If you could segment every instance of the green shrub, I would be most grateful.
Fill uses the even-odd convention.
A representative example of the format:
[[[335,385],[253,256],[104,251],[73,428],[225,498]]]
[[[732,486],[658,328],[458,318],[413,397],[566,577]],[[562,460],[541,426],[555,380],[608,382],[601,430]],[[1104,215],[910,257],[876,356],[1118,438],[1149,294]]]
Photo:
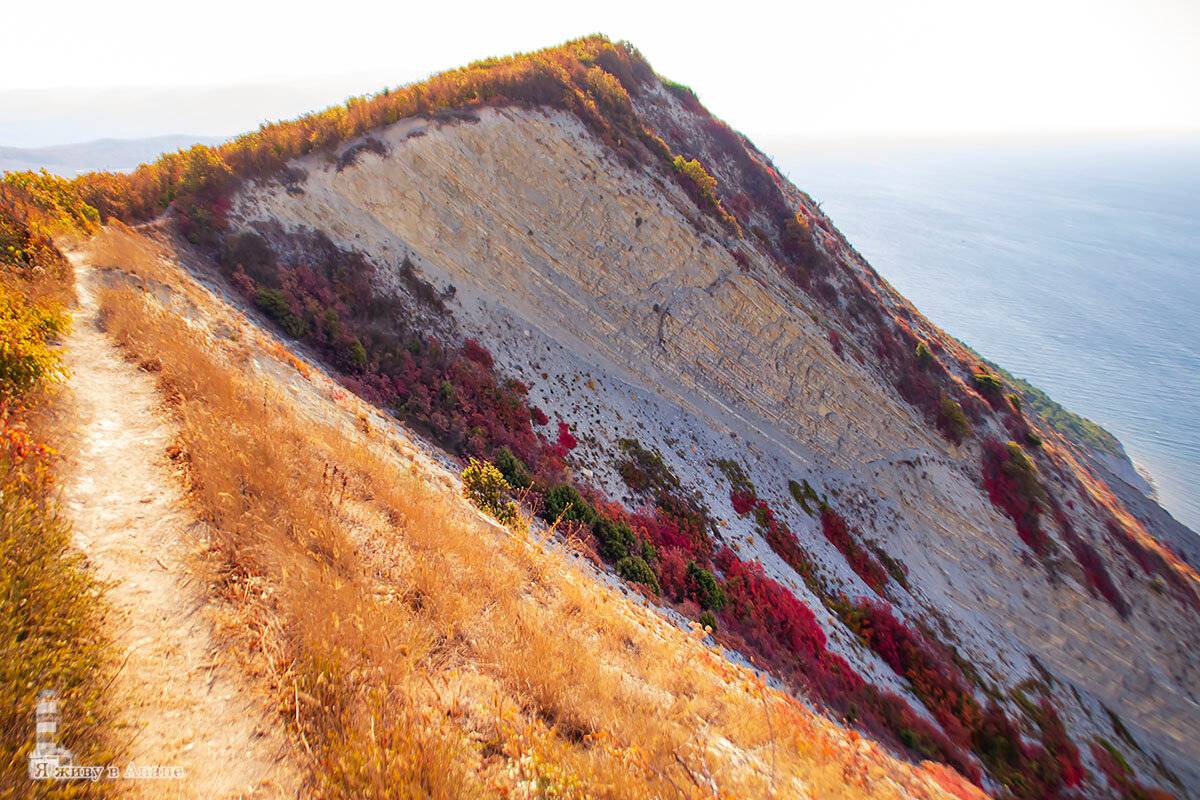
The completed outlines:
[[[895,582],[907,590],[909,587],[906,569],[902,562],[888,554],[877,541],[870,539],[865,541],[868,547],[884,567]]]
[[[717,180],[705,170],[702,164],[695,159],[687,160],[681,155],[676,155],[673,161],[674,168],[690,182],[699,196],[711,206],[715,208],[719,206],[720,202],[716,192]]]
[[[730,483],[732,491],[754,495],[758,494],[751,480],[739,463],[731,459],[719,459],[715,463]]]
[[[622,521],[614,521],[601,517],[596,519],[592,525],[593,532],[600,544],[601,554],[610,561],[617,562],[641,550],[639,541],[628,524]],[[645,560],[640,556],[636,556],[640,562]]]
[[[503,524],[510,525],[518,521],[519,511],[515,503],[506,499],[505,495],[511,488],[499,470],[490,463],[471,458],[467,467],[462,471],[463,492],[470,502]]]
[[[954,443],[959,444],[970,434],[971,425],[961,405],[947,395],[942,395],[939,403],[937,419],[938,425],[950,438]]]
[[[340,334],[342,327],[341,321],[337,310],[333,308],[326,308],[320,318],[320,327],[328,338],[334,339]]]
[[[718,629],[717,620],[712,611],[706,610],[700,614],[698,621],[700,625],[708,629],[713,633],[716,633]]]
[[[916,361],[921,368],[927,368],[932,362],[932,354],[927,344],[923,341],[918,341],[915,350]]]
[[[789,479],[788,485],[789,491],[804,512],[810,516],[817,516],[818,511],[824,504],[822,500],[806,479],[801,484]]]
[[[567,484],[560,484],[553,487],[546,492],[543,499],[543,517],[551,522],[561,519],[567,521],[575,521],[590,525],[597,520],[597,514],[590,504],[583,498],[575,488]]]
[[[720,611],[726,605],[727,599],[724,591],[713,574],[692,561],[687,566],[688,576],[695,585],[696,589],[696,599],[700,606],[708,611]]]
[[[662,77],[659,78],[665,88],[677,97],[683,100],[693,102],[698,102],[698,97],[695,91],[688,85]]]
[[[1003,392],[1003,384],[1000,378],[996,375],[986,371],[980,371],[972,375],[972,380],[977,389],[985,396],[992,399],[999,398]]]
[[[624,457],[617,462],[617,470],[629,488],[636,492],[647,492],[653,490],[679,490],[679,481],[663,460],[658,452],[644,448],[636,439],[622,438],[617,443]]]
[[[1045,494],[1038,479],[1038,467],[1016,441],[1010,441],[1005,444],[1009,457],[1003,468],[1005,473],[1015,480],[1027,498],[1042,498]]]
[[[641,539],[641,557],[652,567],[659,563],[659,555],[656,547],[649,539]]]
[[[508,484],[515,488],[528,488],[532,483],[532,477],[526,465],[519,457],[515,455],[509,447],[505,446],[496,451],[494,464],[500,470]]]
[[[365,348],[361,341],[356,338],[348,345],[346,358],[350,366],[359,370],[364,369],[368,363],[368,356]]]
[[[657,595],[660,591],[660,587],[656,576],[651,568],[639,555],[629,555],[617,561],[615,568],[618,575],[631,582],[644,584],[653,590]]]
[[[306,321],[293,313],[286,299],[280,290],[263,287],[259,287],[255,295],[255,305],[282,328],[286,334],[293,338],[298,339],[304,336],[308,330],[308,325]]]

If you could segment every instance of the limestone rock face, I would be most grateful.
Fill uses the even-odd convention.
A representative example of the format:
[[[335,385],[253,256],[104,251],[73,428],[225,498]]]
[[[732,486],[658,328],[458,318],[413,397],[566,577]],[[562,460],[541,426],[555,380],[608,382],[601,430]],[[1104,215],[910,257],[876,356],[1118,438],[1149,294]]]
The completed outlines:
[[[290,186],[252,184],[239,195],[233,214],[235,225],[317,229],[371,259],[387,288],[402,292],[401,270],[406,261],[436,287],[456,287],[453,311],[460,334],[476,336],[492,350],[500,368],[530,384],[532,401],[570,424],[581,442],[572,462],[617,499],[626,492],[612,465],[618,438],[633,437],[658,450],[686,484],[698,489],[723,525],[721,536],[745,557],[754,556],[815,608],[835,646],[878,683],[905,692],[904,683],[822,609],[798,578],[730,508],[728,485],[712,462],[734,457],[836,583],[853,597],[867,589],[788,494],[787,481],[806,479],[907,568],[914,591],[900,603],[903,613],[927,619],[996,685],[1009,688],[1029,679],[1047,680],[1084,753],[1089,734],[1115,738],[1110,710],[1131,731],[1142,751],[1128,748],[1140,773],[1156,775],[1155,754],[1189,786],[1200,785],[1200,672],[1192,649],[1200,637],[1196,612],[1148,589],[1148,581],[1111,545],[1102,552],[1134,610],[1127,621],[1090,593],[1072,564],[1049,577],[979,487],[979,447],[950,445],[864,360],[836,354],[830,342],[831,313],[787,278],[751,239],[735,241],[663,175],[621,162],[569,113],[510,108],[482,110],[477,121],[408,119],[374,133],[387,154],[363,150],[351,161],[311,156],[295,164],[307,176]],[[880,286],[881,298],[934,331],[835,234],[829,234],[831,252],[847,269]],[[699,139],[685,111],[662,98],[650,112],[676,126],[683,140]],[[1081,505],[1074,521],[1080,531],[1103,530]],[[737,181],[714,154],[717,179]]]
[[[273,218],[321,229],[368,253],[386,272],[408,253],[434,276],[472,290],[543,329],[571,337],[623,368],[684,384],[737,414],[751,413],[783,434],[844,463],[869,460],[903,447],[940,447],[939,438],[858,370],[835,356],[805,297],[761,262],[743,273],[721,240],[694,227],[685,216],[689,202],[681,193],[618,166],[570,115],[488,110],[477,124],[417,127],[402,123],[384,137],[392,155],[382,160],[370,155],[343,171],[313,170],[301,196],[278,191],[259,194]],[[431,135],[411,135],[432,128]]]

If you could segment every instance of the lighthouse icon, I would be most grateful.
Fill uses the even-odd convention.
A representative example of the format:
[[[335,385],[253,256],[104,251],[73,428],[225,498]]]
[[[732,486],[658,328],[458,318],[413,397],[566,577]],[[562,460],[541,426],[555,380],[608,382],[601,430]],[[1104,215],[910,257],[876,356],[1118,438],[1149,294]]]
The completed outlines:
[[[36,709],[36,734],[34,750],[29,755],[28,768],[30,780],[45,780],[55,778],[60,767],[72,765],[74,761],[74,754],[68,749],[57,744],[58,727],[60,720],[58,697],[56,691],[47,689],[40,692]]]

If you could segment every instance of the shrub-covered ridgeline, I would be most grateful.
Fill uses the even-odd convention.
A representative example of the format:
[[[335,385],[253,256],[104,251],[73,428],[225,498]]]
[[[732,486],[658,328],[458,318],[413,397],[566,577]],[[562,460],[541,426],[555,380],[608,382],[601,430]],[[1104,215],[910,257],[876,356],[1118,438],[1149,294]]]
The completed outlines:
[[[699,205],[736,233],[737,221],[723,209],[715,182],[696,159],[676,158],[659,136],[644,125],[633,110],[630,95],[656,79],[649,65],[634,48],[596,35],[537,52],[479,61],[408,86],[388,90],[288,122],[273,123],[214,148],[201,146],[165,156],[128,174],[94,173],[81,176],[76,182],[80,194],[103,214],[127,221],[146,221],[172,205],[184,228],[193,239],[203,239],[224,228],[229,196],[241,180],[277,178],[286,172],[290,160],[312,153],[324,152],[376,128],[413,116],[434,115],[487,105],[500,106],[516,104],[560,108],[574,113],[605,143],[630,162],[656,161],[664,174],[673,175]]]
[[[87,229],[100,217],[139,223],[169,211],[183,235],[213,256],[243,296],[287,334],[319,351],[354,392],[392,411],[463,458],[476,458],[473,474],[487,483],[475,499],[504,517],[512,513],[505,495],[508,486],[542,517],[583,537],[617,573],[713,628],[719,639],[766,662],[777,672],[808,688],[845,716],[925,757],[941,760],[978,780],[978,766],[965,752],[973,749],[989,771],[1025,775],[1042,757],[1020,742],[996,756],[998,734],[1018,728],[1001,712],[980,714],[966,699],[970,684],[949,659],[914,656],[928,641],[866,600],[850,603],[827,592],[809,555],[780,517],[746,485],[733,485],[736,512],[752,515],[767,543],[800,574],[818,597],[910,683],[946,732],[924,720],[900,697],[877,690],[827,647],[812,611],[787,588],[712,539],[716,526],[703,506],[652,453],[631,442],[623,444],[622,476],[646,504],[638,512],[621,508],[573,477],[566,463],[577,439],[565,421],[551,421],[527,400],[528,387],[500,374],[483,343],[440,339],[421,327],[398,299],[377,290],[370,262],[315,233],[295,234],[294,247],[278,248],[258,234],[230,230],[227,218],[233,195],[243,181],[287,180],[292,158],[327,152],[382,125],[415,115],[454,115],[481,106],[523,105],[560,108],[575,114],[619,157],[673,179],[726,235],[745,238],[734,246],[744,268],[747,248],[756,248],[828,309],[854,337],[828,329],[834,349],[865,364],[868,352],[903,397],[954,444],[969,444],[976,432],[998,427],[1031,447],[1040,440],[998,379],[962,350],[923,330],[913,311],[883,301],[881,291],[833,255],[841,246],[829,221],[803,202],[795,202],[766,158],[677,86],[666,88],[692,112],[701,115],[717,156],[651,128],[635,109],[635,99],[659,84],[647,62],[629,45],[591,37],[534,53],[487,60],[289,122],[271,124],[219,147],[198,147],[165,156],[128,174],[91,173],[68,183],[28,173],[6,179],[14,217],[34,219],[42,212]],[[823,533],[873,592],[886,594],[892,581],[904,588],[903,569],[872,548],[837,512],[800,490],[796,500],[821,517]],[[992,449],[984,447],[983,475],[1004,475],[992,500],[1012,515],[1020,533],[1036,549],[1044,542],[1037,523],[1050,497],[1022,495],[1030,485],[988,461]],[[54,231],[37,223],[0,229],[6,247],[30,264],[48,261]],[[1117,593],[1096,551],[1071,545],[1095,590],[1116,604]],[[1157,552],[1114,523],[1112,534],[1139,562],[1151,563]],[[1038,770],[1040,796],[1053,796],[1057,785],[1071,785],[1069,770]],[[413,295],[438,311],[439,295],[427,287]],[[722,185],[718,164],[732,164],[736,179]]]
[[[25,796],[29,791],[26,759],[33,745],[34,711],[41,690],[57,691],[64,712],[60,732],[86,763],[103,763],[114,757],[113,708],[103,692],[116,666],[110,646],[100,631],[105,606],[100,587],[71,546],[70,530],[55,504],[54,453],[45,440],[45,415],[55,387],[65,376],[57,344],[70,323],[65,307],[72,294],[72,271],[53,239],[58,236],[91,232],[96,222],[95,211],[80,203],[66,182],[46,175],[24,174],[6,175],[0,182],[0,597],[4,607],[0,617],[0,797]],[[63,785],[46,796],[75,796],[76,789]]]

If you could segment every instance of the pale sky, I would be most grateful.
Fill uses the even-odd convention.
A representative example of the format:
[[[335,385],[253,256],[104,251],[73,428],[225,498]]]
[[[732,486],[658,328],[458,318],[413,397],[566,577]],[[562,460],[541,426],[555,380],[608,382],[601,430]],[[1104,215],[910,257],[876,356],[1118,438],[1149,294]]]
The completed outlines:
[[[822,2],[687,4],[601,0],[545,3],[395,2],[258,3],[251,0],[64,2],[4,1],[4,45],[0,52],[0,145],[37,146],[111,136],[127,137],[177,133],[224,136],[423,76],[482,57],[542,47],[594,31],[634,42],[661,74],[691,85],[710,109],[750,136],[934,135],[1200,129],[1200,0],[1012,0],[1003,3],[944,0],[906,4],[881,0],[826,0]]]

